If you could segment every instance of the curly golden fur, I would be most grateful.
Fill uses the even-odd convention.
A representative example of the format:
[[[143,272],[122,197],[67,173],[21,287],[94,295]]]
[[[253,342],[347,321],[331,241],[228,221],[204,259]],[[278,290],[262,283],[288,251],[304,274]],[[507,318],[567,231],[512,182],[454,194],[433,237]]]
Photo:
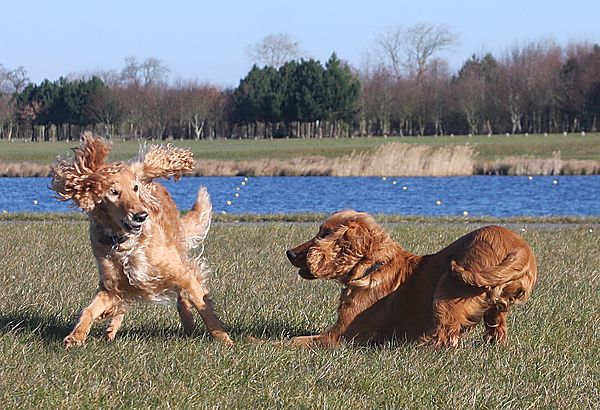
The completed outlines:
[[[99,269],[99,286],[91,304],[83,310],[73,330],[63,341],[66,348],[83,344],[94,322],[109,318],[105,335],[108,340],[113,340],[131,303],[137,300],[153,302],[167,301],[176,298],[179,314],[186,334],[192,333],[195,326],[191,308],[196,308],[212,337],[228,344],[232,342],[223,325],[215,313],[206,286],[209,270],[207,263],[201,256],[191,260],[188,254],[191,250],[201,245],[210,227],[212,206],[205,188],[200,189],[194,206],[185,216],[181,216],[168,192],[155,178],[178,178],[193,169],[194,161],[192,151],[168,146],[154,146],[129,163],[106,163],[111,146],[107,141],[90,133],[83,133],[81,146],[74,149],[75,158],[58,160],[51,165],[52,182],[51,187],[62,201],[70,200],[88,214],[91,246]]]
[[[418,256],[406,251],[379,226],[370,215],[353,211],[342,211],[328,218],[315,237],[287,252],[288,259],[299,271],[299,275],[306,279],[334,279],[345,285],[340,296],[337,322],[327,331],[319,335],[295,337],[291,343],[298,346],[336,346],[343,341],[379,344],[389,340],[422,341],[438,346],[457,347],[463,333],[471,329],[483,320],[485,326],[484,340],[491,342],[505,342],[507,337],[507,315],[510,307],[527,299],[535,285],[537,270],[535,258],[526,241],[517,234],[499,226],[489,226],[478,229],[462,237],[435,254]]]

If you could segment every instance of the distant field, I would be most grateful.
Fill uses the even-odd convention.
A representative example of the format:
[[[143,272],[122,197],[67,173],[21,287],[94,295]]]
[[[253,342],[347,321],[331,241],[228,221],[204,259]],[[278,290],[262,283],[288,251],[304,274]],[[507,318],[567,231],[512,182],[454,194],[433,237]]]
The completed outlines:
[[[538,158],[549,158],[559,151],[562,159],[587,159],[600,160],[600,133],[583,135],[577,134],[570,134],[566,136],[555,134],[547,136],[539,135],[496,136],[418,137],[395,137],[385,138],[381,137],[334,139],[299,139],[251,140],[173,141],[173,145],[192,148],[198,159],[235,160],[278,159],[285,160],[298,157],[319,155],[333,158],[356,152],[372,151],[384,143],[395,142],[435,145],[473,144],[475,148],[477,161],[492,161],[512,156],[532,156]],[[45,164],[50,162],[58,155],[65,155],[76,142],[36,143],[19,141],[11,143],[1,141],[0,146],[0,162],[17,162],[28,161]],[[139,145],[137,141],[123,142],[116,139],[111,158],[115,160],[122,160],[131,158],[137,154]]]
[[[516,307],[509,317],[509,345],[502,347],[481,345],[481,327],[467,338],[460,350],[438,350],[410,345],[391,345],[376,349],[348,346],[330,350],[300,350],[281,344],[296,335],[322,331],[334,321],[339,286],[334,283],[301,280],[285,259],[284,250],[316,233],[318,222],[215,223],[205,248],[214,272],[210,284],[216,308],[238,344],[230,349],[209,340],[202,327],[193,338],[182,336],[175,307],[137,305],[125,319],[124,327],[113,344],[102,341],[100,325],[95,327],[86,346],[66,353],[60,345],[82,307],[88,303],[97,284],[97,273],[87,239],[87,227],[80,217],[2,219],[0,233],[0,379],[0,405],[3,409],[24,408],[330,408],[334,409],[409,408],[595,409],[600,405],[600,385],[598,291],[600,287],[600,237],[597,225],[584,222],[554,224],[550,219],[513,221],[510,226],[529,240],[539,262],[539,283],[528,303]],[[386,224],[394,238],[414,253],[431,253],[480,224],[442,219],[427,219],[400,223],[392,218]],[[264,343],[245,342],[247,336],[259,337]]]

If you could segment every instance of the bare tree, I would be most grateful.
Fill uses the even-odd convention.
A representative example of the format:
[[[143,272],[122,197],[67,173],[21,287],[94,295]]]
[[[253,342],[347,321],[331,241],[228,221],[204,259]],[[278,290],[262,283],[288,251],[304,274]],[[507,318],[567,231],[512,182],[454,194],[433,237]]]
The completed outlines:
[[[111,87],[115,87],[121,84],[121,77],[118,71],[113,69],[109,69],[105,70],[97,70],[90,75],[95,76],[101,79],[105,85]]]
[[[8,95],[4,95],[0,92],[0,138],[5,139],[11,142],[13,131],[13,129],[16,113],[15,105],[13,99]]]
[[[7,92],[6,91],[7,77],[8,71],[1,63],[0,65],[0,95]]]
[[[407,62],[409,70],[416,78],[418,85],[422,82],[425,73],[432,58],[439,52],[448,49],[456,43],[456,37],[448,29],[423,23],[420,23],[408,28],[406,32],[406,48]]]
[[[30,80],[27,76],[27,72],[23,66],[19,66],[18,68],[12,70],[4,68],[1,64],[0,66],[0,92],[9,93],[19,93],[29,84]]]
[[[437,53],[449,48],[457,42],[456,36],[445,28],[423,23],[411,26],[405,30],[398,26],[387,30],[376,39],[376,43],[380,49],[384,61],[392,70],[396,78],[400,78],[405,69],[409,76],[416,78],[418,84],[422,84],[429,64]]]
[[[152,57],[148,58],[140,63],[135,56],[130,56],[125,58],[125,66],[121,71],[120,77],[122,82],[127,85],[132,85],[148,87],[164,83],[169,70],[167,66],[162,63],[159,59]]]
[[[222,92],[219,88],[206,84],[199,84],[192,82],[178,85],[178,93],[183,101],[180,112],[181,119],[187,124],[193,138],[197,140],[202,138],[205,133],[205,127],[210,122],[211,116],[211,110]]]
[[[128,85],[140,85],[141,81],[141,65],[135,56],[129,56],[125,58],[125,65],[121,71],[120,76],[122,82]]]
[[[284,33],[269,34],[256,44],[248,47],[247,52],[253,64],[271,66],[276,68],[280,67],[289,61],[302,58],[304,54],[301,50],[298,42],[294,40],[288,35]]]
[[[117,87],[107,88],[109,87],[101,87],[88,97],[87,103],[85,107],[85,112],[88,117],[104,125],[105,129],[105,133],[109,138],[113,138],[125,116],[124,95],[124,89]]]
[[[145,60],[141,65],[141,73],[143,81],[145,87],[152,86],[158,84],[164,83],[167,75],[169,71],[168,67],[162,63],[158,58],[150,57]]]
[[[403,45],[404,41],[404,32],[400,26],[384,31],[375,41],[381,52],[381,57],[385,65],[389,67],[397,79],[401,78],[402,74]]]

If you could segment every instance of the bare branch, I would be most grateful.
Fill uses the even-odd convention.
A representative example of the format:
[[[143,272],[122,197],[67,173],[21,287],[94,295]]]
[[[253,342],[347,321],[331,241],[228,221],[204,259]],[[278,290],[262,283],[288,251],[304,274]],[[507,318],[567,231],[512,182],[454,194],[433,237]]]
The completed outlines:
[[[284,33],[270,34],[265,37],[257,44],[248,47],[247,52],[253,64],[270,66],[278,68],[285,64],[286,62],[304,57],[298,42],[293,40],[290,36]]]

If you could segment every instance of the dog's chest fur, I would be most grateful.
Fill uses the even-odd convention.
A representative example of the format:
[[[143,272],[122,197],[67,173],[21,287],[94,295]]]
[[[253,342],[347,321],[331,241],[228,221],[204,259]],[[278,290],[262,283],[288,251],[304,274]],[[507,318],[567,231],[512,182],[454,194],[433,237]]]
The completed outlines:
[[[112,286],[119,289],[124,298],[139,299],[154,303],[164,303],[172,301],[176,296],[175,290],[168,286],[167,282],[161,273],[157,269],[153,268],[147,257],[147,244],[138,238],[134,237],[128,240],[114,249],[108,254],[105,257],[110,269],[105,269],[102,275],[104,282],[110,281]],[[108,275],[117,277],[109,278]]]

